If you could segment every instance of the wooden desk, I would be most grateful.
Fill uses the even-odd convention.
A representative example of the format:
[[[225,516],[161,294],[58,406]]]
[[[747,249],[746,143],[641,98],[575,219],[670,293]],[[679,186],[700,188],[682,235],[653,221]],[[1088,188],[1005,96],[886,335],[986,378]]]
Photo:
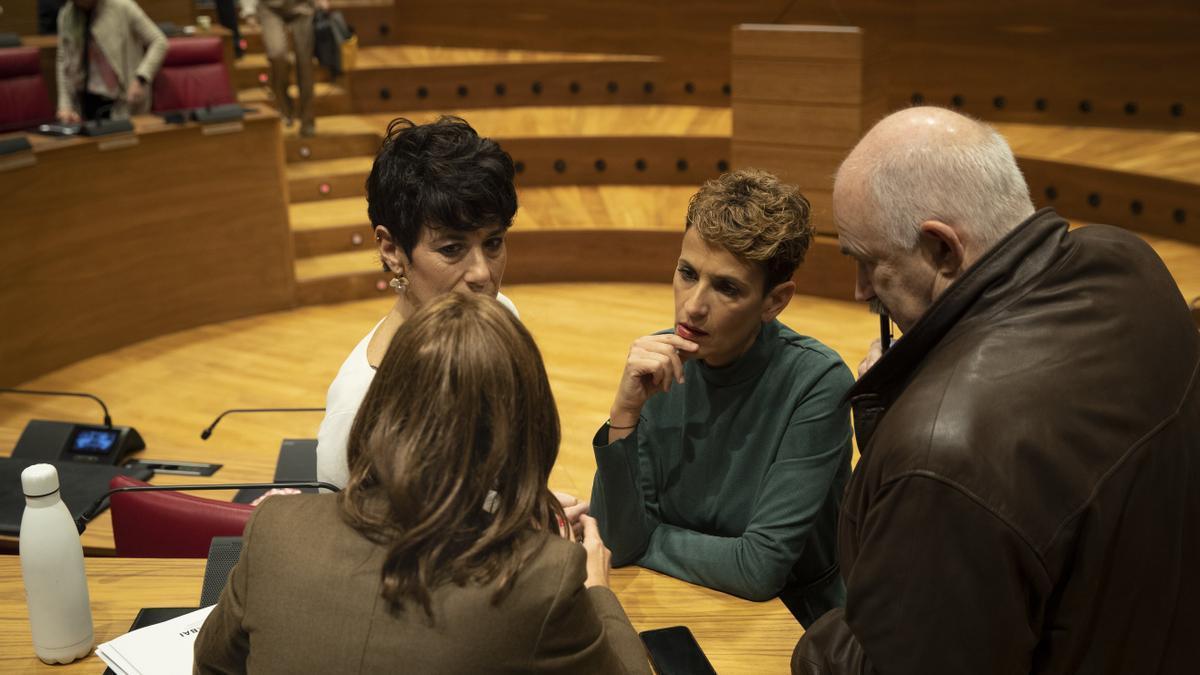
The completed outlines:
[[[192,327],[291,307],[295,300],[280,118],[271,110],[248,114],[243,122],[224,125],[168,125],[153,115],[134,119],[135,133],[88,138],[59,139],[29,135],[33,151],[0,157],[0,243],[0,355],[0,385],[11,386],[80,359],[152,337]]]
[[[688,625],[718,673],[788,673],[791,651],[803,630],[779,600],[755,604],[639,568],[613,570],[612,586],[638,631],[677,625]],[[86,562],[96,641],[100,644],[125,633],[140,607],[192,606],[198,604],[205,560],[118,559],[88,558]],[[45,672],[73,673],[78,672],[98,673],[103,667],[95,655],[67,666],[46,666],[33,653],[19,560],[14,556],[0,557],[0,671],[8,673]]]

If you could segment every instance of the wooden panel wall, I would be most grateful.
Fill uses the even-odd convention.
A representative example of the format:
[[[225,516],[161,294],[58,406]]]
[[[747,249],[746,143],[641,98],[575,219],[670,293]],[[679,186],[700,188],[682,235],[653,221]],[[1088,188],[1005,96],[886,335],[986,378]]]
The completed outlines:
[[[0,32],[10,32],[22,35],[31,35],[37,33],[37,8],[35,0],[0,0]]]
[[[36,152],[0,173],[0,198],[4,215],[0,228],[0,360],[0,385],[13,385],[80,359],[153,336],[218,321],[290,307],[295,303],[291,236],[288,229],[280,125],[275,114],[259,114],[224,134],[209,134],[195,125],[171,128],[152,118],[139,118],[137,135],[58,141],[35,137]]]
[[[743,23],[809,24],[855,26],[880,37],[892,54],[887,99],[891,107],[904,106],[914,99],[958,108],[986,119],[1173,129],[1200,129],[1200,88],[1195,85],[1200,66],[1200,8],[1194,0],[1147,0],[1136,3],[1060,0],[1050,3],[1021,0],[990,4],[971,0],[720,0],[609,0],[522,0],[397,0],[394,34],[402,41],[421,44],[653,54],[687,65],[703,63],[715,77],[728,76],[731,27]]]
[[[1097,222],[1118,225],[1135,231],[1200,245],[1200,176],[1190,182],[1123,171],[1084,166],[1068,162],[1018,157],[1018,163],[1029,185],[1034,202],[1038,207],[1052,206],[1065,217],[1085,222]]]
[[[698,185],[727,171],[730,165],[730,144],[728,138],[709,136],[629,136],[526,137],[497,138],[514,160],[517,186],[628,184],[647,185]],[[294,177],[288,182],[292,203],[338,199],[366,194],[365,182],[370,170],[369,162],[344,172]]]
[[[768,22],[777,19],[790,0],[602,0],[521,0],[400,0],[395,3],[397,34],[404,43],[637,54],[677,55],[718,64],[723,71],[728,72],[729,30],[734,24],[751,21]]]
[[[360,69],[353,72],[350,82],[353,110],[360,113],[427,110],[467,107],[495,107],[559,105],[666,104],[724,106],[729,103],[729,83],[726,69],[716,71],[701,64],[689,64],[630,59],[587,62],[576,61],[465,65]]]
[[[835,232],[830,209],[833,173],[861,136],[886,110],[883,81],[884,64],[880,49],[872,47],[871,37],[858,28],[830,26],[792,26],[748,24],[733,29],[733,124],[732,151],[734,168],[762,168],[799,187],[813,206],[812,222],[820,232]]]

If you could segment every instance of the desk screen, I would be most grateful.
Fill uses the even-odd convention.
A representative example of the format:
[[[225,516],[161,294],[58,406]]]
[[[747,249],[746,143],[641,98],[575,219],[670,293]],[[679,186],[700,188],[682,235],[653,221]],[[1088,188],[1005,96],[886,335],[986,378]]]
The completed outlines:
[[[104,455],[109,453],[114,448],[120,432],[114,429],[79,427],[74,433],[69,446],[71,452],[82,454]]]

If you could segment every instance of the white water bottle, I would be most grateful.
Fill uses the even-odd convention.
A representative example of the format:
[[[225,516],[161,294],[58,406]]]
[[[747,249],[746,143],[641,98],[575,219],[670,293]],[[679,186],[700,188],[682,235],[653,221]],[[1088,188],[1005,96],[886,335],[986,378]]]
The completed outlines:
[[[26,504],[19,533],[19,550],[35,652],[39,659],[50,664],[64,664],[89,655],[95,642],[89,596],[84,569],[82,545],[77,528],[61,498],[59,478],[56,468],[50,464],[36,464],[26,468],[21,475]]]

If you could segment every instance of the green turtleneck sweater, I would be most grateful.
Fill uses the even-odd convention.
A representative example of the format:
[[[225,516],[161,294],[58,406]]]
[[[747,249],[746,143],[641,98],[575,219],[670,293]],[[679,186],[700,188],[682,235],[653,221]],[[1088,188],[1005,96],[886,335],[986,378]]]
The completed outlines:
[[[597,465],[590,506],[616,566],[634,563],[695,583],[757,601],[781,595],[803,624],[844,602],[844,588],[837,572],[835,543],[838,506],[850,470],[851,432],[848,407],[842,399],[854,380],[840,357],[826,346],[775,321],[764,325],[754,345],[734,363],[717,369],[695,360],[684,363],[685,382],[647,400],[635,433],[608,445],[608,425],[602,426],[593,441]]]

